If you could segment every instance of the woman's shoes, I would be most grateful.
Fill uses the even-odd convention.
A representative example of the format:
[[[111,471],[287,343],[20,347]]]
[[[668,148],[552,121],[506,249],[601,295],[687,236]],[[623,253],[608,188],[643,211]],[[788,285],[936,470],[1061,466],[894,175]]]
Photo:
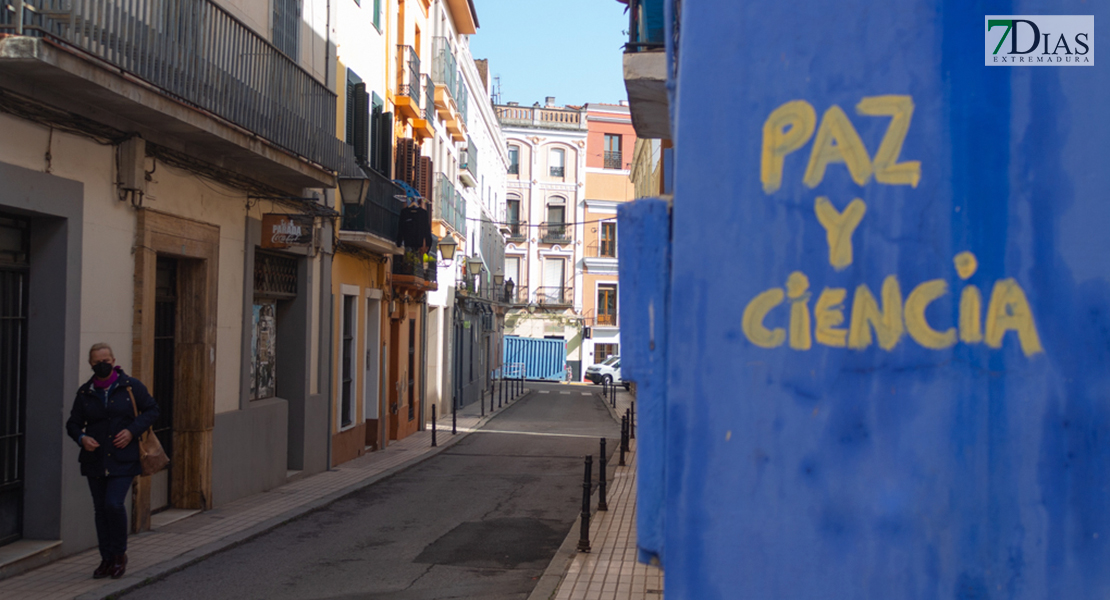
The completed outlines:
[[[127,559],[126,552],[115,556],[112,564],[109,569],[109,574],[111,578],[118,579],[122,577],[126,571]]]
[[[100,565],[93,571],[93,579],[101,579],[109,576],[109,572],[114,563],[114,556],[112,560],[106,558],[102,559]]]

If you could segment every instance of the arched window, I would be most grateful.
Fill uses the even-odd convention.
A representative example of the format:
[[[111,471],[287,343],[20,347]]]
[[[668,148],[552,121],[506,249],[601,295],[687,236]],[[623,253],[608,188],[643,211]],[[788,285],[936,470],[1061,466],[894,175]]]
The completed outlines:
[[[549,167],[550,176],[555,177],[565,177],[565,150],[560,148],[554,148],[550,150]]]
[[[521,214],[521,200],[519,196],[515,194],[511,194],[507,196],[506,211],[506,221],[510,229],[510,239],[518,240],[525,237],[524,227],[522,225]]]
[[[511,143],[508,147],[509,166],[508,164],[508,174],[519,175],[520,169],[520,146]]]

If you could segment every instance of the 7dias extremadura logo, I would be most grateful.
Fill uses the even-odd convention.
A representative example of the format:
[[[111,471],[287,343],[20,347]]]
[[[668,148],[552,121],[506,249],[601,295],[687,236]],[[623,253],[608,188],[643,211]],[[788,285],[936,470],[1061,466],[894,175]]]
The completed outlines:
[[[1094,15],[1053,15],[989,16],[985,18],[985,65],[990,66],[1094,66]]]

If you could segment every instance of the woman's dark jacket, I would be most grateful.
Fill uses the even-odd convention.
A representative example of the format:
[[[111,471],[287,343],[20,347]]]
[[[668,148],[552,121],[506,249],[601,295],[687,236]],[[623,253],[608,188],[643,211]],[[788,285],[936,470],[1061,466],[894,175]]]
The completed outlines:
[[[159,406],[140,381],[126,375],[121,368],[117,367],[118,378],[105,406],[104,396],[95,389],[92,378],[78,390],[66,427],[68,435],[77,442],[82,435],[91,436],[100,446],[91,452],[82,447],[79,457],[82,476],[139,476],[142,472],[139,450],[139,436],[159,418]],[[124,448],[116,448],[113,443],[114,436],[125,428],[132,433],[132,442]],[[127,387],[130,387],[140,414],[136,419]]]

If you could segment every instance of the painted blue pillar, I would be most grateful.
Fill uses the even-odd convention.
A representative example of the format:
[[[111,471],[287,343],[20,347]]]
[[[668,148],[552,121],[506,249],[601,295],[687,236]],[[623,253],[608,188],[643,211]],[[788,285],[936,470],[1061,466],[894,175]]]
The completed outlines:
[[[640,459],[641,557],[663,556],[668,599],[1021,599],[1110,597],[1110,204],[1110,169],[1105,166],[1110,134],[1108,69],[1082,62],[1094,39],[1042,20],[1035,38],[1021,15],[1078,14],[1106,23],[1110,7],[1094,2],[911,0],[897,3],[682,0],[680,45],[667,51],[679,61],[674,90],[675,178],[670,260],[644,254],[644,273],[622,264],[621,314],[642,313],[644,298],[669,299],[665,349],[642,355],[644,315],[625,329],[624,365],[654,383],[659,359],[666,365],[665,394],[641,396]],[[629,235],[640,250],[667,243],[650,203],[621,210],[622,258]],[[988,30],[987,14],[1010,20],[1020,48],[1003,39],[999,56],[1011,59],[1053,56],[1053,64],[988,65],[1002,28]],[[1036,40],[1054,48],[1013,54]]]

